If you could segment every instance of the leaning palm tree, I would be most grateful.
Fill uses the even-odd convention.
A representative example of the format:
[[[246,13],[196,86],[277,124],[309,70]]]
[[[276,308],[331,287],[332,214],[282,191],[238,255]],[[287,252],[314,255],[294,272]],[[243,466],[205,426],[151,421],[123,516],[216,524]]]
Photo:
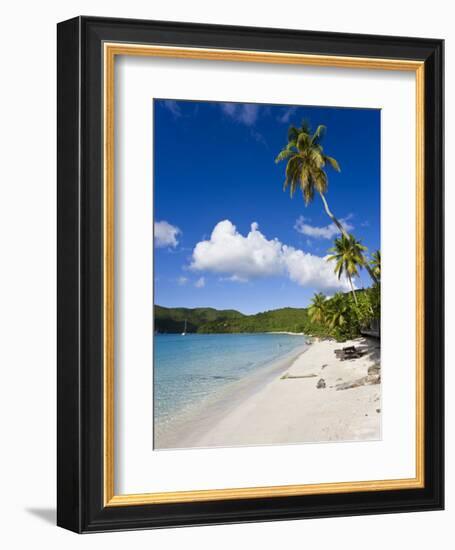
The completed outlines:
[[[325,320],[326,320],[327,308],[326,296],[322,293],[317,293],[312,297],[312,302],[308,311],[311,321],[317,323],[324,324]]]
[[[301,128],[291,126],[288,131],[288,142],[286,146],[276,157],[275,162],[287,161],[285,174],[284,191],[290,186],[290,195],[293,196],[297,188],[301,190],[306,206],[313,201],[315,193],[319,194],[324,206],[325,212],[343,235],[348,235],[345,229],[341,223],[330,210],[325,195],[328,189],[328,179],[326,171],[327,164],[339,173],[340,167],[336,159],[325,154],[320,142],[325,131],[325,126],[319,125],[313,134],[309,125],[303,121]]]
[[[276,157],[275,162],[287,161],[283,189],[286,190],[289,186],[291,198],[300,187],[306,206],[313,201],[315,193],[318,193],[321,199],[326,213],[344,237],[348,239],[349,235],[342,224],[331,211],[325,197],[328,187],[328,178],[326,170],[327,166],[332,167],[335,171],[340,172],[340,167],[336,159],[325,154],[321,142],[326,129],[324,125],[319,125],[313,134],[308,123],[303,122],[300,128],[291,126],[288,131],[288,142],[286,146]],[[365,266],[373,281],[377,282],[374,273],[367,263]]]
[[[353,277],[359,277],[359,268],[366,266],[366,260],[363,253],[367,248],[357,241],[353,235],[348,235],[347,238],[344,234],[339,238],[335,238],[335,246],[329,251],[333,254],[327,258],[327,261],[336,261],[335,269],[334,270],[340,280],[343,273],[345,274],[348,279],[355,304],[358,305],[358,303],[352,280]]]
[[[379,280],[380,282],[381,274],[381,254],[380,250],[378,250],[372,254],[370,262],[370,266],[378,282]]]

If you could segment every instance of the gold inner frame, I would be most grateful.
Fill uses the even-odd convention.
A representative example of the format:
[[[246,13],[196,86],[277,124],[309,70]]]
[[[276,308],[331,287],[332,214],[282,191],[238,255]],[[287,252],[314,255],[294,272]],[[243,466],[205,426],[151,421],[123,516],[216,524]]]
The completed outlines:
[[[103,43],[104,79],[103,83],[104,145],[103,155],[104,175],[104,211],[103,216],[104,238],[104,294],[103,298],[104,346],[104,506],[117,506],[255,498],[320,494],[326,494],[418,488],[424,487],[424,62],[418,61],[281,53],[235,50],[212,49],[117,43]],[[416,83],[416,443],[416,478],[276,486],[115,495],[114,490],[114,469],[115,465],[114,446],[114,335],[115,331],[114,316],[114,189],[115,185],[114,174],[114,91],[115,59],[117,55],[167,57],[185,59],[195,59],[350,68],[410,71],[415,73]]]

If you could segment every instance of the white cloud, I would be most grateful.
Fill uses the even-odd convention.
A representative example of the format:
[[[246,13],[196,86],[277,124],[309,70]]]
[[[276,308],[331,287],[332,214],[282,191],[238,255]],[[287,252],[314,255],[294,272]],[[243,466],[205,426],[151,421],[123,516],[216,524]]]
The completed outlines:
[[[179,104],[174,100],[164,100],[163,102],[163,106],[167,109],[173,114],[174,118],[178,118],[183,115],[182,114]]]
[[[327,239],[331,239],[341,233],[334,223],[324,226],[314,226],[308,223],[308,220],[301,215],[296,221],[294,228],[300,233],[309,237]],[[339,220],[348,232],[353,230],[354,226],[347,221],[353,216],[349,215]]]
[[[309,287],[317,289],[334,291],[339,290],[349,290],[349,286],[348,282],[344,277],[339,280],[334,271],[334,264],[327,261],[328,256],[322,257],[311,254],[298,249],[284,245],[283,252],[288,275],[290,279],[301,286]]]
[[[179,286],[185,286],[187,284],[188,280],[188,278],[184,276],[180,276],[177,280],[177,282]]]
[[[221,108],[224,114],[236,121],[244,124],[248,126],[252,126],[255,124],[259,114],[259,105],[255,104],[222,103]]]
[[[297,110],[297,108],[295,107],[288,107],[282,114],[277,117],[277,120],[282,123],[289,123],[290,120]]]
[[[197,288],[201,288],[205,287],[205,279],[204,277],[200,277],[195,283],[194,286]]]
[[[243,282],[256,278],[276,276],[286,276],[294,282],[302,286],[306,286],[319,290],[348,290],[349,286],[345,279],[338,280],[333,271],[333,265],[327,262],[325,257],[317,256],[283,244],[277,239],[268,240],[259,230],[257,223],[251,224],[251,231],[244,237],[228,219],[218,223],[213,230],[210,239],[199,242],[194,248],[190,268],[194,270],[211,272],[224,276],[232,281]]]
[[[174,247],[174,248],[178,245],[178,241],[177,236],[181,234],[181,230],[177,227],[172,225],[166,221],[161,221],[155,222],[154,227],[155,246],[158,248],[169,247]]]
[[[251,135],[255,141],[264,145],[268,148],[268,145],[266,140],[262,134],[252,129],[251,131]]]
[[[236,275],[231,275],[233,276],[219,278],[221,281],[225,281],[225,280],[233,282],[243,283],[247,283],[248,281],[248,279],[247,278]]]
[[[230,276],[242,280],[263,276],[279,274],[283,268],[280,264],[281,250],[281,243],[277,240],[268,241],[258,230],[258,226],[255,222],[251,226],[251,230],[246,237],[240,234],[232,223],[228,220],[223,220],[216,225],[209,240],[199,242],[194,249],[191,268],[198,270],[205,270]]]

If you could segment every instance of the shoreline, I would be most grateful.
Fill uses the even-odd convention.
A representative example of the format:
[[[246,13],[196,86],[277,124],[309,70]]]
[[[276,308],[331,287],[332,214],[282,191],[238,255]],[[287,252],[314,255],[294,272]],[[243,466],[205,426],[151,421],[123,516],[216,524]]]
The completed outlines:
[[[308,350],[309,346],[305,341],[302,344],[282,356],[264,364],[254,372],[249,374],[240,380],[230,383],[211,396],[206,397],[202,401],[191,406],[178,413],[168,424],[166,428],[166,434],[154,433],[154,439],[155,450],[163,450],[185,448],[185,444],[182,443],[190,432],[192,438],[202,433],[247,399],[253,396],[272,380],[282,373],[292,365],[294,361]]]
[[[280,334],[300,336],[306,336],[309,338],[313,337],[303,332],[279,331],[256,331],[252,332],[242,331],[240,332],[186,332],[186,335],[239,335],[246,334],[244,335],[267,334]],[[153,336],[174,335],[180,335],[182,332],[155,332]]]
[[[269,332],[264,332],[264,334],[282,334],[294,336],[306,336],[309,338],[311,338],[311,336],[309,336],[302,332],[298,332],[282,331],[267,331]]]
[[[202,403],[186,416],[168,427],[165,434],[155,435],[155,450],[222,447],[340,441],[378,440],[381,436],[381,384],[362,385],[341,390],[338,386],[353,383],[368,375],[368,368],[380,362],[380,347],[377,341],[363,337],[341,344],[332,340],[318,341],[310,345],[306,343],[278,360],[243,379],[232,384],[211,402]],[[334,350],[351,345],[361,346],[365,351],[364,357],[341,362],[335,357]],[[317,388],[318,381],[324,379],[324,388]]]

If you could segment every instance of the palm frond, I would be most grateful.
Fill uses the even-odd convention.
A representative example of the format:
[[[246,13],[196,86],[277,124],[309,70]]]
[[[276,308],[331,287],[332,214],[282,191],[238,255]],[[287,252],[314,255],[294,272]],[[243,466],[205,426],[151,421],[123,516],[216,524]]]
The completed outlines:
[[[297,142],[296,145],[299,152],[300,153],[305,153],[309,146],[310,142],[310,135],[305,132],[300,132],[298,136]]]
[[[314,185],[309,184],[311,185],[306,185],[303,190],[303,196],[305,204],[307,205],[312,202],[312,201],[314,197]]]
[[[342,257],[340,259],[339,257],[335,267],[334,272],[338,275],[338,279],[340,280],[342,275],[345,268],[345,264]]]
[[[282,150],[277,156],[275,159],[275,163],[278,163],[282,161],[290,158],[297,153],[294,152],[292,148],[287,148]]]
[[[290,126],[288,130],[288,142],[296,142],[299,134],[299,130],[294,126]]]
[[[338,172],[342,171],[337,160],[334,158],[327,155],[324,155],[324,159],[325,163],[330,165],[332,168]]]
[[[299,170],[301,159],[298,155],[293,156],[288,162],[286,166],[286,181],[285,179],[284,191],[287,187],[290,183],[290,194],[292,198],[294,195],[299,174]]]
[[[324,125],[319,125],[313,135],[311,139],[311,143],[313,144],[317,144],[321,138],[325,135],[326,130],[326,126]]]
[[[319,193],[325,194],[327,192],[328,184],[328,179],[326,174],[324,170],[320,168],[317,168],[317,169],[313,171],[313,177],[316,189]]]
[[[312,163],[319,169],[323,168],[325,164],[324,156],[321,151],[317,148],[311,148],[308,155]]]
[[[300,169],[299,177],[300,183],[300,189],[305,196],[305,192],[308,187],[310,187],[310,172],[308,166],[304,163],[302,163],[302,165]]]

